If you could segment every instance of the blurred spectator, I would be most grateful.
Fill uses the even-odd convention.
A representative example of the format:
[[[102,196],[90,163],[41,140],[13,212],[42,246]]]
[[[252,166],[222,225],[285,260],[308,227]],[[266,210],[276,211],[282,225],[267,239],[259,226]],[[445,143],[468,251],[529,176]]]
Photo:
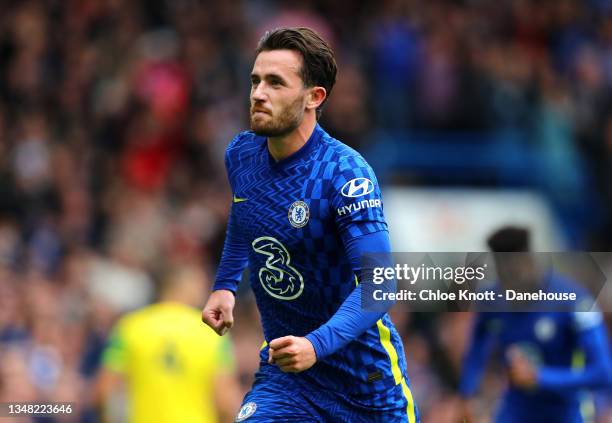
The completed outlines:
[[[282,25],[310,25],[330,39],[342,64],[335,91],[323,115],[323,126],[365,154],[367,159],[383,163],[410,157],[411,163],[394,168],[396,179],[424,186],[479,184],[490,188],[523,187],[542,192],[552,205],[572,248],[608,251],[612,245],[612,8],[607,0],[373,1],[0,1],[0,399],[67,397],[81,406],[83,421],[95,421],[81,393],[92,391],[92,380],[111,327],[121,315],[153,300],[154,276],[170,266],[202,266],[207,271],[218,262],[231,195],[224,175],[224,150],[231,136],[246,127],[253,46],[264,31]],[[465,319],[437,315],[411,316],[401,324],[424,421],[452,421],[457,357],[465,343]],[[244,305],[248,324],[236,328],[239,375],[249,375],[259,346],[254,308]],[[490,162],[456,153],[466,147],[488,148]],[[488,372],[485,381],[491,402],[501,383],[499,372]],[[367,157],[367,152],[382,145],[380,157]],[[386,149],[383,140],[391,140],[396,148]],[[461,169],[443,164],[461,162]]]

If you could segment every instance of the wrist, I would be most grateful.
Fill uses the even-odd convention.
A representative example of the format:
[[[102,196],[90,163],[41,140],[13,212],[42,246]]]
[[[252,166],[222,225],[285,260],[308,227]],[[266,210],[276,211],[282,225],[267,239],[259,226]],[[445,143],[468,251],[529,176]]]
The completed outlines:
[[[311,333],[305,336],[305,340],[306,338],[311,344],[315,353],[317,361],[321,359],[323,356],[323,350],[322,346],[317,337],[312,331]]]
[[[213,285],[212,292],[221,291],[225,290],[231,292],[235,297],[236,293],[236,288],[237,288],[234,283],[228,282],[218,281]]]

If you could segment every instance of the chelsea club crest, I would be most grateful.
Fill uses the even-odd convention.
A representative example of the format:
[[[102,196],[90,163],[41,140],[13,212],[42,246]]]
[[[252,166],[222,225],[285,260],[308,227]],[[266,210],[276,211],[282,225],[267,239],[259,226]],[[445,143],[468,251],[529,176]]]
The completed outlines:
[[[309,217],[309,210],[308,206],[305,202],[301,201],[295,201],[290,207],[288,213],[288,218],[291,225],[295,228],[299,228],[304,227],[308,223]]]
[[[249,402],[242,406],[242,407],[239,411],[239,412],[235,420],[235,422],[241,422],[245,420],[254,414],[257,409],[257,406],[255,402]]]

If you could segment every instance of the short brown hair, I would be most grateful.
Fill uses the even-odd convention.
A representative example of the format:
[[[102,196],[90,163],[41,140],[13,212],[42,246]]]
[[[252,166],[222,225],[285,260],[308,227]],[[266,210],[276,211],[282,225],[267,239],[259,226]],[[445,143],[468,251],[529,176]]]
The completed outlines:
[[[320,116],[323,105],[329,97],[336,80],[337,68],[334,54],[328,43],[319,36],[316,32],[309,28],[303,27],[297,27],[293,28],[279,28],[272,31],[267,31],[259,42],[255,52],[257,55],[263,51],[282,50],[291,50],[299,52],[304,60],[300,71],[300,75],[303,81],[305,87],[322,86],[326,91],[327,95],[324,101],[317,109],[317,118]]]
[[[514,226],[505,226],[496,231],[487,239],[487,243],[492,252],[498,253],[499,252],[528,252],[530,249],[530,233],[527,228]]]

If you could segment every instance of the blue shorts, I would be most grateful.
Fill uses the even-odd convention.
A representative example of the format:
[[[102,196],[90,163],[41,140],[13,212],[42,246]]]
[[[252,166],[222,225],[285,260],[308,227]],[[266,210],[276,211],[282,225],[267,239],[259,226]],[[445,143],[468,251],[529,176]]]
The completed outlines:
[[[411,394],[406,399],[405,381],[383,394],[385,406],[373,407],[360,402],[359,398],[351,397],[339,392],[324,389],[299,379],[299,375],[283,373],[275,366],[263,364],[257,374],[252,388],[245,397],[235,422],[258,423],[265,422],[269,423],[286,422],[315,423],[313,422],[390,423],[400,422],[419,423],[418,411],[412,400]]]

